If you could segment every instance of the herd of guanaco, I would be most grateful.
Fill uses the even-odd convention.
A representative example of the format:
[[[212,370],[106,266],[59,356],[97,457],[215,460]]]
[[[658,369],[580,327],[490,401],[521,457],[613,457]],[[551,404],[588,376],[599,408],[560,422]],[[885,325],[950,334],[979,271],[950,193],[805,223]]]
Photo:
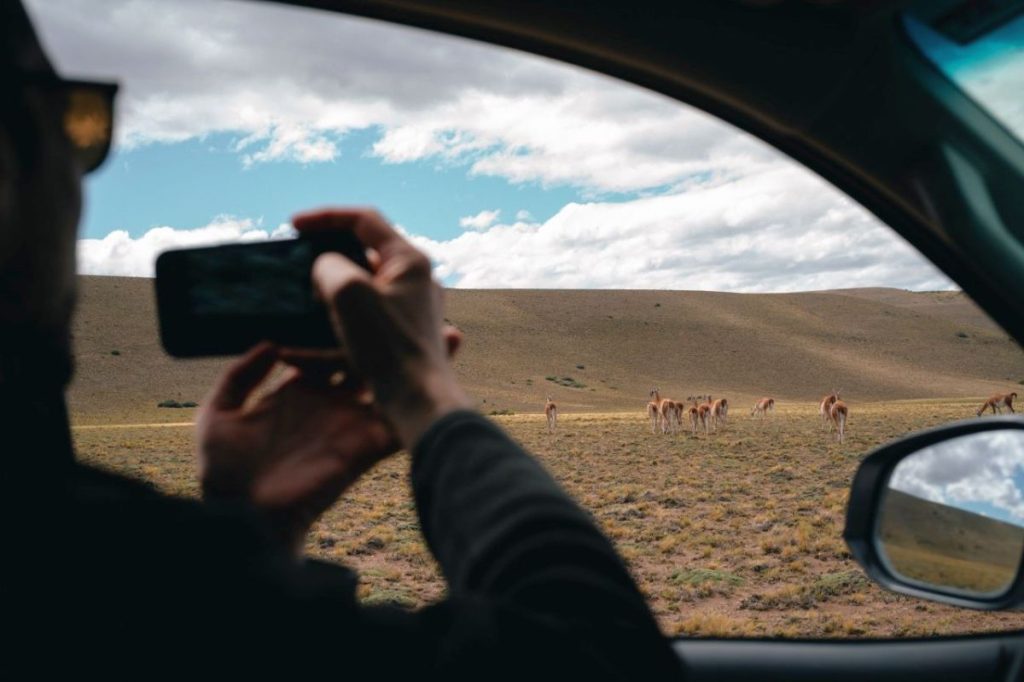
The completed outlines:
[[[685,423],[695,435],[700,429],[707,435],[718,430],[719,425],[726,425],[730,405],[726,398],[713,399],[711,395],[689,396],[685,402],[661,397],[659,389],[655,387],[650,390],[647,406],[647,415],[651,425],[652,433],[674,433],[682,429]],[[833,390],[819,401],[819,411],[823,427],[835,435],[837,441],[843,444],[849,411],[847,404],[840,398],[839,391]],[[988,410],[1001,414],[1003,406],[1015,414],[1013,403],[1017,396],[1016,391],[1005,394],[997,394],[988,398],[977,411],[975,415],[980,416]],[[771,397],[762,397],[754,405],[749,415],[764,417],[774,411],[775,399]],[[554,431],[557,425],[558,408],[552,398],[548,396],[544,410],[549,431]]]

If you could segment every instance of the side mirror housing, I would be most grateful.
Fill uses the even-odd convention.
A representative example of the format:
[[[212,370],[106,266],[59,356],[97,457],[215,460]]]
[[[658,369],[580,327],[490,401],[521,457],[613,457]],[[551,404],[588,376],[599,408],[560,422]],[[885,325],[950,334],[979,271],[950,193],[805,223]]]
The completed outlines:
[[[844,537],[855,559],[875,582],[892,591],[969,608],[993,610],[1016,608],[1024,601],[1024,418],[998,417],[956,423],[917,433],[878,449],[863,461],[854,478],[848,508]]]

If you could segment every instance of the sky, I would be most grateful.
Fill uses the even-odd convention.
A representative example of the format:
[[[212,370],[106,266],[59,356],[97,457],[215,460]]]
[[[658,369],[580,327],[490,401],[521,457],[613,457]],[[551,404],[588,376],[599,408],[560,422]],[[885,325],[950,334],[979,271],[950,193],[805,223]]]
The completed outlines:
[[[923,449],[901,461],[895,469],[889,482],[890,487],[930,501],[967,510],[1009,523],[1024,527],[1024,431],[1017,429],[1003,429],[979,432],[951,439]]]
[[[826,182],[765,144],[689,106],[602,75],[517,51],[360,18],[262,3],[132,0],[26,1],[56,67],[66,76],[119,81],[116,145],[105,166],[88,178],[78,266],[83,274],[152,276],[153,260],[164,248],[288,236],[291,214],[326,205],[375,205],[432,257],[440,280],[452,287],[689,289],[755,292],[881,286],[918,290],[953,289],[953,284],[891,230]]]

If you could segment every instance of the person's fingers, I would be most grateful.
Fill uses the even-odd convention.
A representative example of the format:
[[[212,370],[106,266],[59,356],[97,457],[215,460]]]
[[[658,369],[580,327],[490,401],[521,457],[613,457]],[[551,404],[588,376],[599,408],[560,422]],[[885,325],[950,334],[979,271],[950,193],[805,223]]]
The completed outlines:
[[[452,325],[445,325],[442,330],[442,334],[446,345],[448,357],[451,358],[455,356],[460,348],[464,339],[462,332]]]
[[[253,391],[268,375],[278,360],[277,348],[269,342],[262,342],[251,349],[227,369],[217,381],[208,400],[212,407],[221,410],[237,409],[243,406]]]

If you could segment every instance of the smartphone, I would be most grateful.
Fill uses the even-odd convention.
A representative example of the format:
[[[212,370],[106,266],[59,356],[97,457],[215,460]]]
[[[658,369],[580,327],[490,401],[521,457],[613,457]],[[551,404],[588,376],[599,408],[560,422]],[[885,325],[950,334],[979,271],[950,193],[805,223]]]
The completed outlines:
[[[293,239],[171,250],[163,253],[157,258],[155,286],[161,341],[165,350],[174,357],[195,357],[241,354],[263,339],[293,347],[328,348],[339,344],[330,324],[326,308],[316,297],[311,280],[312,264],[320,254],[331,251],[340,253],[368,270],[364,245],[349,231],[302,236]]]

